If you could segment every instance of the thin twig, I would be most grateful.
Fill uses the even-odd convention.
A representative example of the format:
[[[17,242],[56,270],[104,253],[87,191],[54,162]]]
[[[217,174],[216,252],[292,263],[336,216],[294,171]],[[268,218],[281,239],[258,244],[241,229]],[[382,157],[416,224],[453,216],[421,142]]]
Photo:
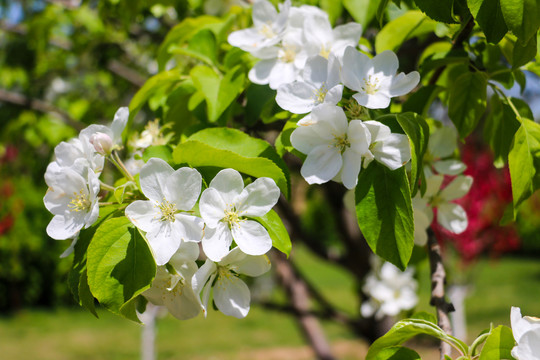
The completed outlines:
[[[438,323],[439,327],[448,334],[452,336],[452,330],[449,313],[455,310],[453,304],[446,301],[445,291],[446,275],[442,260],[440,246],[435,236],[431,230],[429,230],[428,239],[428,247],[431,275],[431,297],[430,304],[436,308]],[[441,356],[441,360],[444,360],[445,355],[451,356],[451,345],[441,340],[440,350]]]

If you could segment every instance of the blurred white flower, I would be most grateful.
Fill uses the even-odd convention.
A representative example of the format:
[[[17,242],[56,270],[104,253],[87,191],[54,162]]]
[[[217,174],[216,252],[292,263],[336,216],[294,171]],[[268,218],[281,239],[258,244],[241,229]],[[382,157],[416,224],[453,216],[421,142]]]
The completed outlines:
[[[513,335],[517,345],[512,348],[511,355],[518,360],[540,360],[540,318],[526,316],[522,317],[521,312],[519,307],[511,307],[511,324]]]
[[[316,106],[323,103],[331,105],[336,105],[342,98],[343,85],[340,84],[340,65],[338,60],[332,55],[327,58],[319,56],[312,57],[308,59],[302,74],[302,80],[282,85],[277,89],[276,101],[280,107],[293,113],[299,114],[308,113]]]
[[[362,155],[369,151],[368,147],[371,141],[370,133],[366,126],[359,120],[352,120],[349,124],[342,107],[323,104],[314,108],[310,115],[310,121],[305,123],[294,130],[291,135],[291,143],[294,148],[307,155],[300,173],[309,184],[321,184],[329,181],[338,175],[347,189],[353,189],[357,183],[362,161]]]
[[[318,17],[313,16],[308,18],[304,21],[303,28],[303,32],[307,47],[310,54],[317,54],[326,58],[332,53],[341,60],[347,47],[351,47],[355,48],[358,44],[362,33],[362,25],[352,22],[332,28],[328,18]]]
[[[238,246],[229,252],[217,263],[208,259],[202,267],[197,271],[192,280],[194,289],[197,294],[202,294],[202,302],[204,311],[206,317],[209,298],[212,287],[215,306],[224,314],[238,318],[243,318],[248,314],[250,307],[250,292],[248,286],[237,276],[241,274],[253,277],[259,276],[267,272],[271,266],[267,256],[266,255],[254,256],[246,255]]]
[[[466,170],[466,165],[461,161],[454,159],[444,159],[452,156],[457,147],[457,132],[454,127],[443,126],[431,132],[429,139],[427,152],[424,158],[425,165],[424,170],[426,177],[432,176],[431,165],[439,174],[452,175],[458,175],[462,173]]]
[[[437,208],[437,222],[447,230],[455,234],[459,234],[465,231],[468,225],[468,219],[465,210],[460,205],[450,202],[456,199],[460,198],[467,194],[472,186],[473,178],[470,176],[459,175],[449,184],[443,190],[441,187],[444,179],[444,175],[434,175],[426,179],[426,192],[422,198],[419,192],[412,201],[415,206],[415,217],[418,212],[422,212],[430,224],[433,217],[433,212],[431,208]]]
[[[219,172],[211,182],[208,188],[202,193],[199,205],[200,213],[206,224],[202,246],[204,252],[208,258],[214,261],[220,261],[229,251],[231,245],[234,240],[242,252],[251,255],[263,255],[272,248],[272,241],[268,232],[259,222],[245,218],[250,216],[259,217],[269,212],[279,199],[280,191],[272,178],[259,178],[244,188],[244,182],[239,172],[233,169],[226,169]]]
[[[138,200],[128,205],[125,211],[126,217],[137,227],[145,232],[157,265],[165,265],[178,249],[182,241],[200,242],[202,237],[203,222],[201,218],[191,215],[190,212],[195,205],[201,191],[202,178],[197,170],[185,167],[175,170],[163,160],[156,158],[151,158],[140,171],[140,181],[142,193],[150,200]]]
[[[359,105],[372,109],[381,109],[389,106],[391,98],[407,94],[419,83],[420,77],[419,73],[415,71],[408,74],[400,73],[396,75],[398,68],[398,59],[395,53],[389,50],[382,52],[371,59],[364,54],[351,47],[347,47],[343,57],[342,80],[344,85],[353,90],[359,92],[352,96],[357,101]]]
[[[177,252],[173,255],[169,261],[169,266],[158,266],[155,278],[152,283],[151,287],[142,294],[145,297],[152,303],[156,305],[165,306],[172,315],[180,320],[184,320],[192,318],[198,315],[202,309],[202,305],[199,298],[195,293],[192,287],[192,277],[198,269],[197,265],[195,261],[198,257],[199,253],[199,249],[198,244],[191,242],[182,242]]]
[[[380,270],[374,269],[367,275],[363,290],[365,294],[370,296],[369,300],[363,302],[361,306],[361,313],[363,317],[369,317],[374,316],[377,320],[385,316],[394,316],[403,310],[410,310],[417,304],[418,298],[416,293],[417,289],[417,283],[413,276],[414,272],[413,268],[409,267],[403,272],[390,263],[386,262],[380,268]]]

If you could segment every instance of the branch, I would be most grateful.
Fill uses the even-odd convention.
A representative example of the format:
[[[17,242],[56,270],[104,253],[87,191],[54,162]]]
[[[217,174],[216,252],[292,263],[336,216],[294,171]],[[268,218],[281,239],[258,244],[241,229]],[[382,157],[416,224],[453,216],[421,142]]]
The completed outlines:
[[[107,69],[113,73],[123,78],[132,84],[138,87],[142,87],[146,80],[146,78],[133,69],[116,60],[111,60],[107,65]]]
[[[455,310],[453,304],[446,301],[445,294],[446,273],[442,261],[440,245],[430,228],[428,236],[428,246],[431,276],[432,287],[430,305],[434,306],[436,309],[438,324],[444,332],[450,335],[452,334],[452,329],[449,316],[449,313]],[[444,360],[445,355],[451,356],[451,345],[441,340],[440,350],[441,354],[441,360]]]
[[[304,334],[316,354],[317,359],[322,360],[335,360],[335,357],[332,355],[330,346],[325,336],[322,328],[318,320],[309,309],[309,300],[308,289],[306,285],[294,272],[294,270],[290,264],[284,257],[284,255],[273,251],[269,253],[275,266],[276,273],[289,298]]]
[[[78,131],[83,129],[84,125],[74,119],[65,111],[56,107],[53,105],[44,101],[36,99],[32,99],[22,94],[14,92],[9,91],[4,89],[0,89],[0,101],[13,104],[18,105],[29,108],[33,110],[39,111],[45,113],[52,113],[57,115],[63,122],[72,127]]]

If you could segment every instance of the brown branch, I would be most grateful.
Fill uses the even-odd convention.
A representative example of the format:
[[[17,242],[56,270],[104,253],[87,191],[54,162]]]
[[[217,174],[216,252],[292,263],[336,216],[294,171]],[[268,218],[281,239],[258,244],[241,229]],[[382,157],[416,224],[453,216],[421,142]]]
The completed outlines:
[[[436,238],[431,230],[429,230],[428,239],[428,247],[431,275],[431,297],[430,304],[436,308],[437,317],[439,327],[449,335],[453,334],[449,316],[449,313],[455,310],[452,303],[447,302],[445,295],[445,291],[446,275],[442,260],[440,246]],[[441,360],[444,360],[445,355],[451,356],[451,345],[441,340],[440,350],[441,356]]]
[[[474,27],[474,19],[475,18],[471,17],[466,24],[462,30],[458,35],[453,41],[450,51],[458,49],[463,47],[463,43],[471,34]],[[434,85],[447,67],[447,65],[444,65],[436,69],[429,82],[429,85]]]
[[[4,89],[0,89],[0,101],[17,105],[29,108],[33,110],[39,111],[45,113],[50,113],[55,114],[65,123],[70,126],[79,131],[83,129],[84,125],[74,119],[65,111],[56,107],[53,105],[44,101],[37,99],[32,99],[22,94],[14,92],[9,91]]]
[[[276,273],[288,296],[297,316],[300,325],[305,336],[315,353],[318,360],[336,360],[332,354],[330,346],[325,336],[322,328],[316,317],[310,311],[308,288],[304,282],[295,274],[294,270],[283,254],[272,251],[270,254],[273,264],[275,265]]]
[[[123,78],[128,81],[132,84],[138,87],[142,87],[146,80],[146,78],[133,69],[116,60],[111,60],[107,65],[107,69],[113,73]]]

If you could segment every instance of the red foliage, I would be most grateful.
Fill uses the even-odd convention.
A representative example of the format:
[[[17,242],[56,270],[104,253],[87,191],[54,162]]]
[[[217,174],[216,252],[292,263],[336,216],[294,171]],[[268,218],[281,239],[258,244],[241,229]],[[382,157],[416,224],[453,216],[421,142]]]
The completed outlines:
[[[469,193],[464,197],[456,201],[464,208],[468,215],[469,225],[465,232],[459,235],[448,232],[434,221],[432,226],[437,238],[452,242],[465,261],[469,261],[484,253],[497,256],[504,252],[515,250],[519,247],[519,238],[514,225],[500,226],[499,222],[503,215],[505,209],[512,200],[511,183],[508,168],[496,169],[493,165],[493,157],[490,151],[484,148],[480,148],[472,141],[468,141],[462,150],[462,160],[467,166],[465,174],[473,177],[474,181]]]

